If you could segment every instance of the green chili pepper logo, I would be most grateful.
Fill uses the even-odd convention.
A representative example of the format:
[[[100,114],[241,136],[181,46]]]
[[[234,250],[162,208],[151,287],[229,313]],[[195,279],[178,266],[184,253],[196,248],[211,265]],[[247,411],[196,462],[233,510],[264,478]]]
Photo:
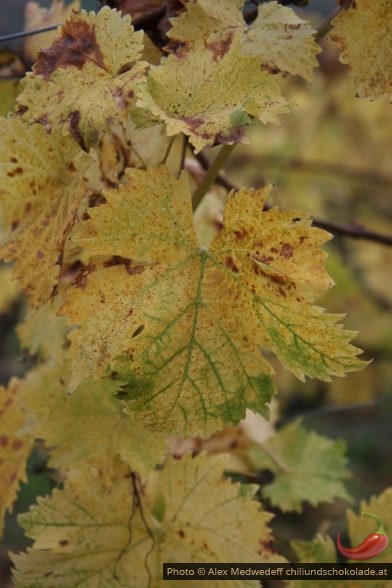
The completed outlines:
[[[340,541],[340,533],[338,533],[337,542],[337,546],[341,554],[351,559],[359,560],[370,559],[376,557],[383,551],[384,551],[388,544],[388,539],[383,525],[380,519],[377,515],[367,512],[362,512],[362,516],[366,516],[374,518],[378,522],[379,526],[376,532],[369,535],[361,544],[354,548],[347,548],[342,545]]]

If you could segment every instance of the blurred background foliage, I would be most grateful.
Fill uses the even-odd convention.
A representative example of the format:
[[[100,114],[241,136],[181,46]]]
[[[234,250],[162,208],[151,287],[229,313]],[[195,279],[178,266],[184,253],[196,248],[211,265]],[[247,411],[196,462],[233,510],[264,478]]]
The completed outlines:
[[[281,117],[281,127],[255,123],[249,133],[250,145],[237,145],[226,168],[226,178],[235,185],[256,187],[271,182],[275,187],[269,203],[286,208],[306,210],[317,218],[340,223],[358,225],[386,234],[392,234],[391,196],[392,182],[392,125],[391,106],[387,98],[372,101],[357,98],[346,68],[340,64],[335,49],[326,38],[322,42],[324,49],[312,85],[296,79],[287,81],[285,91],[292,105],[291,113]],[[337,285],[319,301],[331,312],[346,314],[345,327],[359,332],[355,342],[371,362],[365,370],[328,383],[314,381],[300,382],[271,357],[277,373],[278,398],[273,409],[274,426],[279,428],[300,415],[304,426],[326,436],[346,441],[351,477],[347,483],[354,510],[360,501],[380,492],[392,484],[390,425],[392,417],[392,285],[392,247],[336,234],[326,247],[329,257],[326,264]],[[289,541],[293,539],[309,540],[318,532],[328,532],[334,537],[338,530],[344,530],[344,515],[349,503],[341,500],[315,508],[305,504],[303,513],[282,513],[263,499],[264,506],[277,514],[273,522],[277,548],[290,557]],[[32,365],[32,359],[22,354],[14,329],[25,313],[25,304],[10,280],[10,267],[0,265],[0,382],[5,385],[12,375],[21,375]],[[29,460],[28,483],[22,485],[15,511],[6,521],[5,548],[18,551],[28,544],[16,522],[16,514],[27,510],[39,495],[46,495],[58,481],[54,472],[46,470],[46,453],[39,444]],[[0,112],[4,114],[11,109],[17,90],[18,77],[24,73],[23,59],[10,69],[10,51],[20,52],[23,44],[19,41],[0,45]],[[0,35],[23,30],[25,0],[0,0]],[[309,0],[306,6],[297,9],[316,24],[336,6],[334,0]],[[238,431],[228,430],[214,438],[206,448],[213,452],[239,448]],[[220,218],[225,191],[216,188],[206,201],[209,218]],[[250,417],[245,425],[248,434],[260,441],[270,433],[272,428],[261,420]],[[0,587],[7,588],[9,563],[4,549],[0,554]],[[251,474],[262,484],[270,480],[270,474],[256,471]],[[99,3],[94,0],[82,0],[83,8],[98,9]],[[215,155],[215,148],[205,154],[211,160]],[[194,162],[187,161],[190,172]],[[40,3],[49,7],[48,0]]]

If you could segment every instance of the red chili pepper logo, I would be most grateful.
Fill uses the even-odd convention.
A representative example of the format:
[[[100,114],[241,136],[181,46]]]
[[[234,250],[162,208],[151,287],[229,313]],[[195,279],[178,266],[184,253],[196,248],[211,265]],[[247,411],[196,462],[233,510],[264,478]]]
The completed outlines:
[[[380,518],[376,515],[368,512],[362,512],[362,516],[368,516],[373,518],[378,522],[379,526],[376,532],[369,535],[361,544],[354,548],[347,548],[342,545],[340,541],[340,533],[338,533],[337,542],[337,546],[341,554],[351,559],[359,560],[370,559],[375,557],[381,553],[388,545],[388,538]]]

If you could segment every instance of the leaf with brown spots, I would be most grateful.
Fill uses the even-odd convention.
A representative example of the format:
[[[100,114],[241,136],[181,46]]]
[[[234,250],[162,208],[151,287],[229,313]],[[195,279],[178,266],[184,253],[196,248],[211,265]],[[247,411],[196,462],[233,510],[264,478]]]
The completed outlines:
[[[74,14],[61,28],[61,36],[49,47],[40,52],[32,73],[27,74],[24,83],[24,89],[18,100],[18,110],[26,120],[36,120],[50,132],[57,127],[70,134],[85,151],[92,145],[97,145],[100,137],[110,123],[117,120],[125,123],[134,104],[134,84],[143,80],[146,63],[139,61],[143,48],[143,32],[134,32],[129,15],[121,18],[121,14],[104,6],[98,13],[82,11]]]
[[[126,381],[119,396],[128,412],[151,429],[170,433],[206,435],[244,418],[246,406],[268,417],[268,404],[274,391],[271,367],[261,354],[260,347],[268,347],[301,379],[306,374],[325,380],[365,365],[357,356],[359,351],[348,344],[353,334],[336,325],[341,316],[325,314],[311,302],[332,283],[325,271],[321,246],[330,236],[323,231],[312,227],[306,214],[273,209],[263,213],[263,205],[270,190],[243,190],[230,196],[225,210],[224,227],[208,249],[199,246],[192,225],[191,197],[185,174],[177,181],[163,168],[144,170],[128,170],[128,185],[104,192],[107,204],[89,210],[90,219],[75,227],[73,240],[92,257],[83,283],[71,288],[61,312],[78,328],[71,333],[72,389],[87,377],[101,378],[110,366]],[[101,256],[117,261],[108,265]]]
[[[19,489],[19,484],[26,481],[26,462],[32,448],[32,440],[28,434],[21,432],[27,420],[26,408],[23,395],[20,388],[20,382],[12,379],[7,388],[0,387],[0,537],[2,537],[4,517],[7,510],[11,511]]]
[[[215,143],[230,144],[247,141],[244,130],[251,122],[251,116],[257,117],[264,123],[277,122],[277,116],[287,111],[286,102],[281,95],[279,80],[260,69],[260,63],[256,57],[243,54],[241,37],[236,35],[226,44],[227,52],[218,51],[216,46],[210,49],[198,46],[180,58],[172,54],[157,66],[151,66],[148,81],[137,86],[136,93],[138,98],[137,105],[139,109],[132,113],[132,117],[137,126],[146,126],[162,121],[166,124],[167,135],[172,136],[182,132],[188,135],[197,152]]]
[[[57,263],[64,248],[67,236],[74,222],[77,209],[85,191],[83,175],[90,163],[90,158],[80,150],[74,142],[56,132],[48,138],[40,125],[29,126],[16,118],[0,119],[0,208],[5,230],[0,255],[3,259],[15,262],[14,277],[19,279],[20,287],[28,296],[32,307],[36,307],[49,298],[58,280],[59,270]]]
[[[259,502],[252,500],[257,488],[232,483],[223,475],[228,456],[210,457],[203,455],[193,458],[188,454],[180,460],[169,459],[161,470],[152,473],[142,486],[138,478],[119,462],[105,461],[106,455],[93,467],[70,472],[63,490],[55,489],[51,497],[40,498],[37,505],[18,519],[34,543],[27,553],[11,556],[16,566],[15,577],[18,586],[38,585],[42,588],[86,586],[109,586],[115,588],[174,588],[179,586],[200,587],[200,581],[162,580],[162,562],[232,562],[277,563],[286,561],[282,557],[274,554],[268,546],[273,538],[267,524],[273,515],[259,509]],[[237,580],[213,579],[214,588],[256,588],[260,583],[256,580]]]
[[[52,0],[51,6],[47,8],[40,6],[36,1],[27,1],[25,8],[25,31],[29,31],[53,25],[60,25],[67,19],[71,17],[73,11],[80,11],[80,0],[72,0],[71,4],[64,5],[64,0]],[[25,38],[24,43],[25,56],[32,62],[36,60],[40,50],[51,45],[58,35],[57,31],[50,31],[37,35],[30,35]]]
[[[314,69],[318,64],[316,56],[321,50],[314,37],[315,32],[307,21],[302,20],[291,8],[283,6],[274,1],[259,6],[257,17],[249,26],[245,23],[242,12],[244,4],[242,0],[220,0],[213,2],[206,0],[186,3],[186,9],[178,17],[171,19],[172,28],[168,31],[168,36],[171,40],[170,49],[180,56],[200,46],[204,46],[215,54],[217,60],[221,59],[228,50],[232,36],[237,33],[241,38],[242,54],[254,56],[263,70],[273,74],[285,72],[295,75],[300,75],[310,81]]]
[[[365,97],[376,98],[386,94],[392,97],[392,13],[390,0],[356,0],[353,5],[343,10],[333,21],[333,28],[330,36],[338,44],[340,51],[340,60],[344,63],[349,65],[356,89],[359,97]]]

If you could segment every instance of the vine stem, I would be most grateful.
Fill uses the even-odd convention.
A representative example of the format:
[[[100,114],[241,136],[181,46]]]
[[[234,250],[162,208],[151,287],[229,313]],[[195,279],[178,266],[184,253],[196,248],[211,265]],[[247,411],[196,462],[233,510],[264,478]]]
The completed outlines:
[[[210,187],[215,181],[219,174],[223,166],[226,162],[230,156],[235,146],[235,144],[231,145],[223,145],[211,166],[209,166],[208,170],[203,180],[195,192],[192,199],[192,203],[193,211],[195,211],[201,202]]]
[[[336,8],[321,22],[317,28],[317,32],[315,36],[315,41],[320,41],[332,28],[332,22],[340,13],[345,6],[341,5]]]

